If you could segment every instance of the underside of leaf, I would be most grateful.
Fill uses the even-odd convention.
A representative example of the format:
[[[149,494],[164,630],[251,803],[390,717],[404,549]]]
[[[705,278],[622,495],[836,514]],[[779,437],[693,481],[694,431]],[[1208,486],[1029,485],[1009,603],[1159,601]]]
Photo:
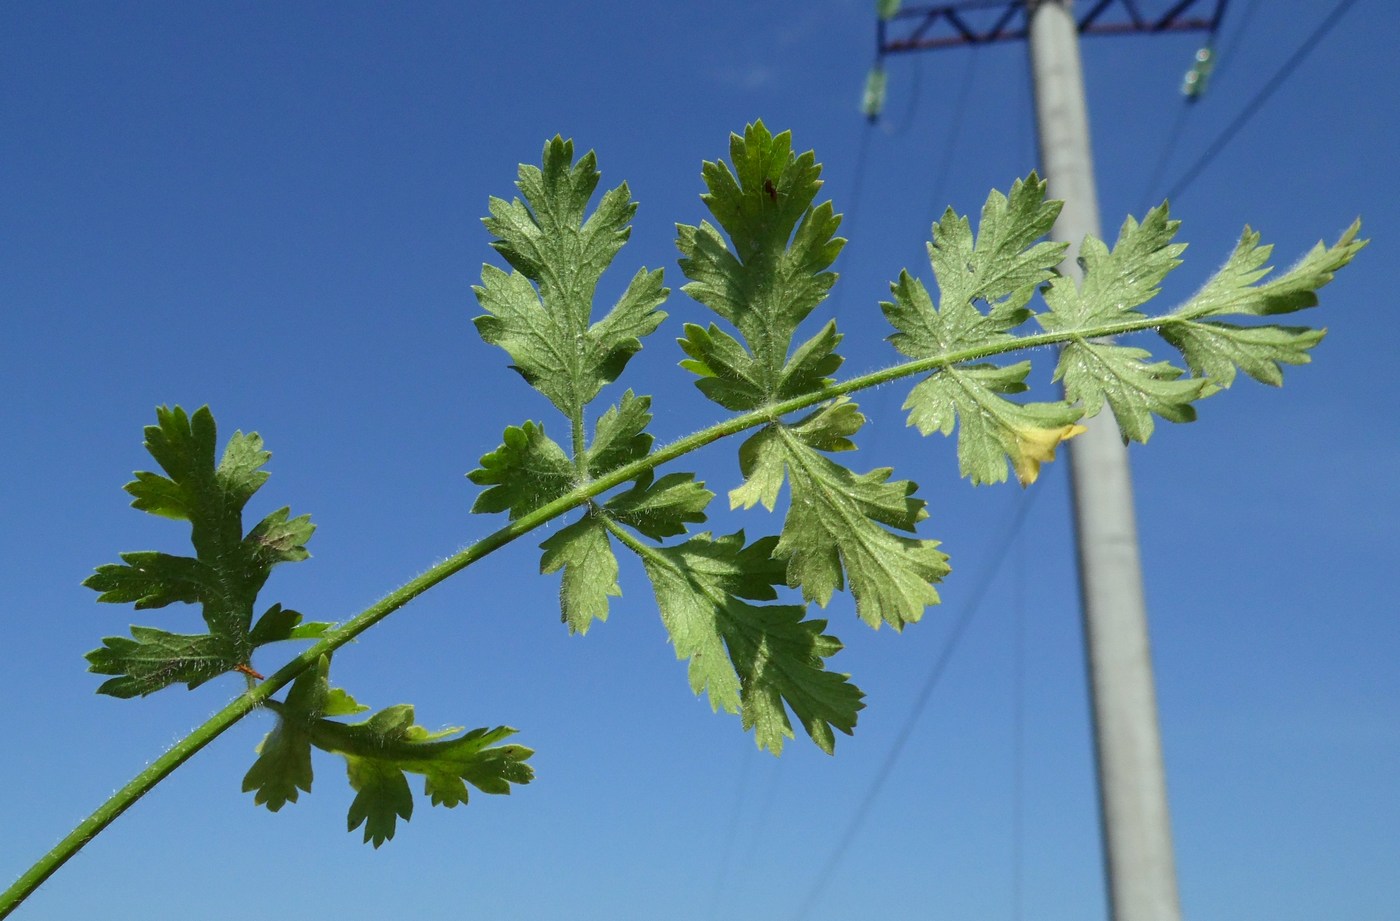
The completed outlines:
[[[468,801],[467,783],[488,794],[510,794],[512,784],[530,783],[534,771],[524,762],[534,753],[521,745],[497,745],[516,731],[508,727],[474,729],[459,736],[460,727],[431,732],[414,723],[414,708],[403,704],[384,709],[363,722],[348,724],[326,718],[365,710],[343,691],[328,684],[329,658],[324,656],[293,683],[285,702],[268,701],[279,723],[258,748],[259,756],[244,778],[243,790],[254,793],[254,802],[276,813],[285,803],[297,801],[299,791],[310,792],[313,778],[310,752],[313,746],[345,758],[350,786],[356,793],[348,812],[347,825],[351,832],[364,825],[364,841],[377,848],[394,837],[399,818],[407,821],[413,814],[413,797],[405,775],[411,772],[425,776],[424,793],[434,804],[450,808]]]
[[[132,638],[107,637],[102,647],[87,654],[91,672],[118,676],[104,683],[98,692],[123,697],[143,695],[180,682],[193,687],[229,670],[246,668],[253,649],[262,643],[304,637],[313,629],[311,624],[296,634],[299,617],[273,629],[275,618],[255,637],[252,622],[257,596],[276,564],[308,559],[306,545],[315,529],[307,516],[292,517],[287,507],[271,512],[245,534],[242,522],[243,508],[269,475],[262,469],[270,457],[258,435],[234,432],[216,464],[217,429],[207,406],[188,416],[182,408],[158,407],[156,425],[145,428],[147,450],[167,475],[139,471],[125,489],[134,496],[133,506],[159,516],[190,521],[194,558],[153,551],[121,553],[122,563],[102,565],[82,584],[100,593],[100,603],[133,603],[137,609],[159,608],[175,603],[200,605],[207,634],[178,634],[147,627],[132,627]]]
[[[740,713],[744,729],[753,729],[758,746],[777,755],[793,732],[788,714],[790,710],[818,746],[830,754],[834,749],[833,729],[851,734],[863,695],[845,675],[826,671],[824,661],[842,648],[837,638],[823,634],[825,620],[805,620],[805,607],[798,605],[755,605],[750,602],[775,598],[774,585],[782,583],[782,567],[773,559],[774,540],[768,537],[745,547],[741,532],[717,539],[703,533],[674,548],[636,548],[641,556],[678,658],[689,660],[690,687],[696,694],[707,692],[713,709]]]

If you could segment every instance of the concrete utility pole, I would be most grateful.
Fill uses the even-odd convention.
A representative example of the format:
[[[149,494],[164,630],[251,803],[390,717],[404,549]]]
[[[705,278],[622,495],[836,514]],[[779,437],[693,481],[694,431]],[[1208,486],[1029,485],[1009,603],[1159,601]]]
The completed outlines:
[[[1114,921],[1180,921],[1180,915],[1127,451],[1108,408],[1087,423],[1087,431],[1068,443],[1085,637],[1094,724],[1104,855],[1111,916]],[[1122,1],[1127,20],[1112,21],[1113,0],[1097,0],[1083,19],[1076,21],[1071,0],[1025,0],[1021,2],[971,2],[908,9],[879,22],[880,54],[1027,37],[1034,85],[1041,167],[1052,197],[1065,203],[1051,236],[1070,245],[1060,271],[1082,283],[1077,257],[1084,235],[1101,236],[1078,38],[1079,32],[1126,33],[1215,30],[1226,3],[1220,0],[1209,20],[1186,17],[1195,0],[1179,0],[1160,19],[1145,19],[1134,2]],[[891,40],[888,26],[902,18],[914,23],[910,35]],[[979,27],[974,18],[985,11],[996,17]]]
[[[1117,921],[1179,921],[1180,915],[1128,457],[1111,412],[1107,410],[1088,422],[1087,430],[1068,446],[1098,770],[1100,810],[1111,917]],[[1070,245],[1060,270],[1082,284],[1083,274],[1077,260],[1084,235],[1102,238],[1094,178],[1088,120],[1072,0],[1038,0],[1030,11],[1029,39],[1041,164],[1049,184],[1049,196],[1066,202],[1051,236]]]

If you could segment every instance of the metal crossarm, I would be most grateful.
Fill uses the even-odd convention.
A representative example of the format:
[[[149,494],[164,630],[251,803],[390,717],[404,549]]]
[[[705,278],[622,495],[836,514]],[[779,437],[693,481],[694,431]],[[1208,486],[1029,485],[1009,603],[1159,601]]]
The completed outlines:
[[[965,0],[959,3],[913,6],[901,9],[888,20],[878,21],[878,51],[880,55],[966,45],[1025,39],[1028,33],[1028,12],[1037,0]],[[1100,0],[1087,6],[1077,20],[1079,34],[1098,35],[1153,34],[1171,32],[1213,32],[1218,26],[1229,0],[1179,0],[1163,11],[1144,11],[1142,0]]]

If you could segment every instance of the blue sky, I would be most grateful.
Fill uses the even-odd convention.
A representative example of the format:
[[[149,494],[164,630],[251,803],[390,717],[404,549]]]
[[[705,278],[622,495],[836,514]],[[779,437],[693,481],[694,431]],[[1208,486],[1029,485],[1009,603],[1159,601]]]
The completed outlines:
[[[265,594],[322,620],[340,620],[499,523],[468,511],[477,491],[463,477],[509,426],[549,410],[474,333],[471,287],[493,254],[478,219],[555,132],[597,152],[607,188],[627,179],[641,210],[601,293],[614,297],[638,266],[661,267],[679,289],[673,224],[702,220],[700,161],[727,156],[727,135],[757,117],[816,152],[850,241],[832,301],[852,374],[892,361],[876,305],[902,266],[929,278],[921,245],[943,205],[967,212],[1036,165],[1024,46],[1014,44],[893,59],[886,120],[870,130],[854,111],[873,49],[873,6],[864,0],[660,5],[603,1],[589,4],[7,4],[0,8],[0,426],[0,498],[7,754],[0,762],[0,874],[8,881],[156,754],[238,691],[235,677],[134,702],[98,697],[81,655],[132,622],[192,630],[196,612],[99,606],[80,580],[124,549],[185,550],[183,528],[130,510],[121,484],[151,463],[139,444],[156,404],[211,405],[223,431],[258,430],[275,455],[255,513],[287,504],[317,521],[310,562],[278,569]],[[450,811],[426,807],[377,853],[342,829],[350,796],[339,761],[319,759],[315,792],[272,816],[238,790],[270,714],[235,727],[95,841],[33,897],[16,918],[242,919],[255,916],[620,919],[793,918],[814,890],[821,896],[804,918],[1085,919],[1105,914],[1064,465],[1053,465],[1031,491],[959,482],[952,443],[906,431],[894,387],[861,398],[871,420],[854,463],[915,479],[956,570],[921,625],[871,633],[840,598],[825,613],[848,648],[833,661],[869,694],[857,731],[830,758],[800,739],[779,760],[757,752],[736,721],[692,697],[635,566],[609,621],[579,638],[558,623],[556,578],[538,576],[537,541],[520,541],[407,608],[337,656],[334,680],[374,707],[412,701],[426,726],[512,724],[536,751],[534,785]],[[1383,335],[1400,226],[1392,163],[1400,138],[1394,8],[1359,3],[1223,153],[1171,203],[1191,248],[1161,297],[1163,309],[1190,294],[1224,258],[1246,222],[1263,231],[1282,267],[1360,215],[1373,242],[1306,317],[1330,335],[1281,391],[1244,382],[1132,453],[1182,900],[1191,919],[1400,919],[1400,668],[1395,608],[1397,405]],[[1104,228],[1155,200],[1236,115],[1332,4],[1234,2],[1219,42],[1226,55],[1208,96],[1183,117],[1178,85],[1197,37],[1088,39],[1084,48]],[[622,385],[657,394],[656,434],[667,441],[718,418],[676,367],[679,325],[704,311],[676,292],[669,321],[634,361]],[[738,483],[735,444],[716,445],[694,467],[721,494]],[[984,582],[985,597],[938,685],[919,707],[932,668]],[[909,738],[847,847],[837,848],[907,725]],[[716,512],[714,528],[776,531],[777,522]]]

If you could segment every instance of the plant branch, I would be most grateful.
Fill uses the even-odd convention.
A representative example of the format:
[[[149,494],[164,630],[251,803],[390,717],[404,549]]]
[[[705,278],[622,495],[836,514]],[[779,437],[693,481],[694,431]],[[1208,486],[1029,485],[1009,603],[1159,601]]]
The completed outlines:
[[[145,768],[69,833],[0,895],[0,920],[12,913],[26,898],[84,846],[162,780],[325,655],[335,651],[423,593],[510,542],[619,485],[714,442],[834,398],[904,378],[1007,353],[1062,344],[1076,340],[1099,339],[1188,321],[1168,315],[1102,324],[1089,329],[1031,334],[1013,341],[957,351],[895,365],[730,418],[665,445],[646,456],[587,483],[494,532],[440,562],[324,636],[261,683],[256,683]],[[575,431],[576,447],[582,433]]]

